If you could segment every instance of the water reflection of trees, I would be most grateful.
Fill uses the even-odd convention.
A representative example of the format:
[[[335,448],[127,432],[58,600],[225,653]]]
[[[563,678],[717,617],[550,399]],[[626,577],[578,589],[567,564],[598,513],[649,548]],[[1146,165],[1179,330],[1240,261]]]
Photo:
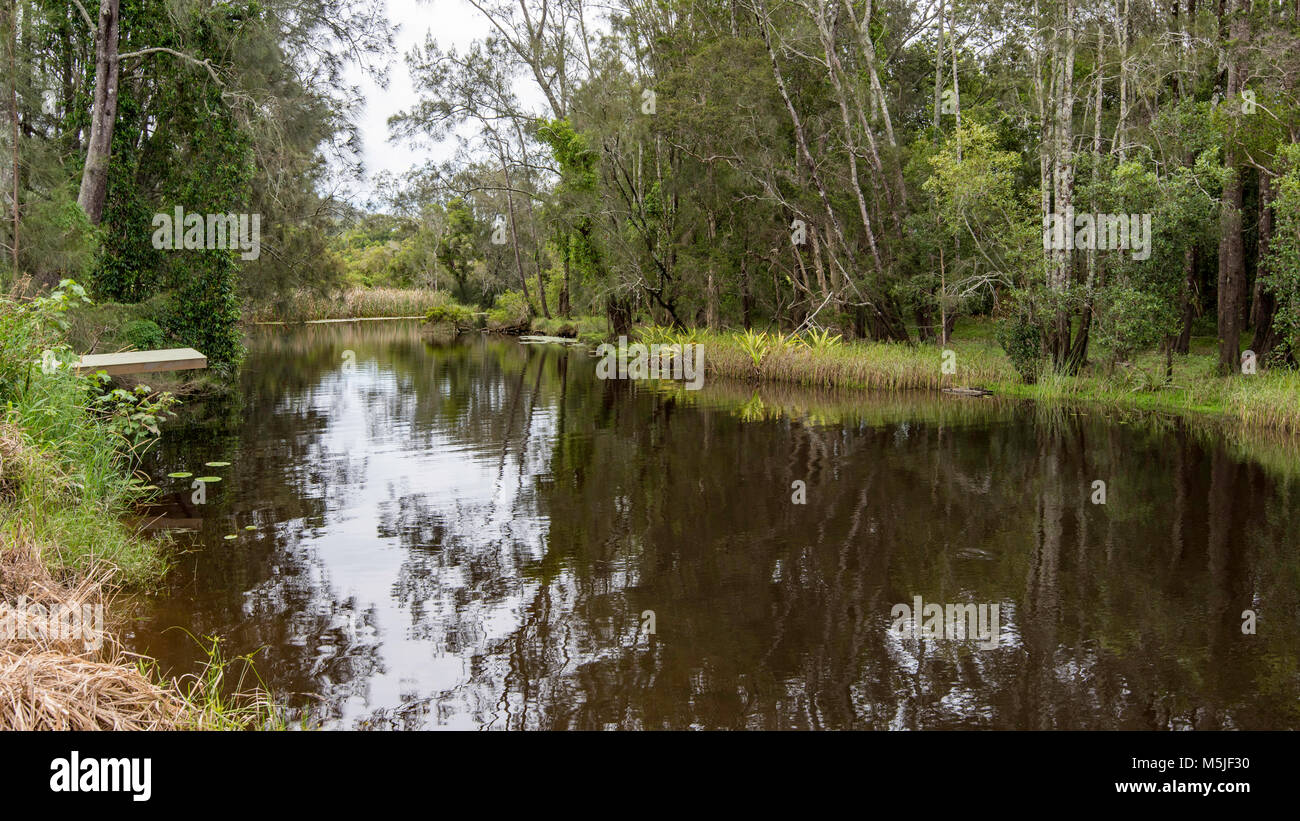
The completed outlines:
[[[543,580],[557,585],[552,568],[564,568],[576,603],[570,611],[553,606],[549,586],[536,594],[528,626],[490,653],[510,663],[484,667],[478,685],[498,693],[497,726],[575,727],[1295,727],[1297,684],[1295,670],[1294,584],[1295,563],[1283,548],[1294,513],[1291,484],[1198,444],[1180,423],[1168,430],[1119,425],[1073,413],[1013,409],[981,426],[927,422],[822,429],[787,419],[744,424],[723,410],[682,413],[675,398],[582,381],[590,390],[566,396],[568,419],[599,419],[594,436],[561,429],[542,503],[550,521]],[[972,651],[969,645],[894,640],[884,630],[890,605],[920,594],[928,601],[998,601],[1006,638],[997,650]],[[1268,632],[1243,637],[1239,612],[1249,606],[1274,614]],[[641,609],[657,610],[659,636],[638,640],[635,625]],[[808,506],[790,504],[790,481],[808,481]],[[1108,505],[1090,503],[1093,479],[1107,481]]]
[[[244,405],[225,449],[239,451],[240,484],[257,498],[228,494],[218,516],[248,511],[270,526],[255,540],[201,551],[182,595],[155,617],[231,633],[240,649],[266,645],[265,677],[282,690],[317,693],[327,716],[343,715],[345,703],[365,703],[365,726],[404,728],[470,722],[492,728],[719,727],[783,728],[1052,727],[1296,727],[1298,566],[1287,535],[1296,525],[1295,479],[1273,476],[1180,422],[1134,423],[1061,409],[967,400],[882,400],[717,384],[698,394],[594,380],[591,360],[553,348],[480,341],[435,345],[405,327],[303,328],[259,341],[244,378]],[[491,493],[450,495],[417,464],[386,480],[373,535],[402,550],[390,596],[405,617],[403,651],[464,659],[464,675],[450,684],[412,683],[395,703],[372,703],[367,684],[393,661],[369,602],[339,601],[330,566],[303,544],[334,525],[330,516],[395,440],[408,452],[461,461],[493,478]],[[991,651],[956,642],[900,640],[887,633],[890,606],[920,594],[927,602],[999,602],[1004,641]],[[1259,636],[1240,635],[1240,612],[1249,606],[1261,612]],[[160,457],[169,466],[205,447],[192,439]],[[793,480],[807,482],[807,506],[790,504]],[[643,610],[656,611],[657,635],[639,634]],[[1097,478],[1108,483],[1105,507],[1088,501]],[[344,349],[357,352],[357,375],[340,371]]]

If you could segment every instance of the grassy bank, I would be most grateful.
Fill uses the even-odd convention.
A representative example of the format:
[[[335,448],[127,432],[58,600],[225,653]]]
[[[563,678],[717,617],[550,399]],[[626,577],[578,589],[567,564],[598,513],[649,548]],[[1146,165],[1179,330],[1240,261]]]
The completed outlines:
[[[756,363],[754,351],[739,334],[702,334],[699,341],[706,343],[705,373],[736,378],[780,381],[812,386],[879,390],[917,389],[934,391],[956,387],[985,389],[1000,395],[1047,401],[1084,401],[1153,411],[1221,415],[1248,427],[1300,434],[1300,372],[1275,370],[1224,378],[1217,375],[1214,355],[1202,353],[1174,357],[1172,378],[1166,381],[1163,357],[1151,352],[1112,367],[1093,364],[1074,377],[1044,372],[1034,384],[1025,384],[997,343],[976,333],[964,338],[958,335],[948,344],[954,373],[943,373],[944,349],[932,344],[907,345],[861,342],[843,343],[823,350],[771,344]]]
[[[959,324],[948,346],[847,341],[804,335],[799,339],[773,332],[675,332],[652,326],[638,326],[631,336],[640,341],[665,343],[695,341],[705,345],[705,370],[708,375],[753,382],[780,383],[819,388],[880,391],[912,390],[937,392],[947,388],[977,388],[1002,396],[1033,399],[1042,402],[1090,402],[1112,407],[1218,417],[1246,430],[1271,431],[1288,435],[1300,433],[1300,372],[1276,369],[1224,378],[1217,375],[1213,339],[1194,339],[1191,354],[1174,356],[1172,378],[1165,379],[1165,360],[1158,352],[1147,352],[1122,363],[1108,364],[1108,352],[1094,345],[1093,362],[1074,377],[1045,372],[1031,385],[1022,380],[993,336],[991,322],[970,319]],[[575,335],[587,342],[612,341],[601,319],[533,321],[534,332],[554,335],[564,326],[583,329]],[[952,351],[952,373],[944,373],[945,349]]]
[[[219,689],[228,664],[218,657],[201,677],[170,680],[123,654],[103,622],[111,622],[111,614],[74,639],[41,625],[41,613],[80,613],[85,605],[110,611],[113,592],[125,589],[148,590],[159,583],[167,569],[166,544],[142,538],[126,522],[135,505],[148,494],[131,475],[134,454],[144,445],[166,403],[147,391],[111,393],[94,377],[74,374],[69,367],[69,309],[81,301],[80,290],[71,284],[40,300],[0,299],[0,624],[0,729],[151,729],[263,725],[270,719],[269,700],[256,694],[230,702]]]

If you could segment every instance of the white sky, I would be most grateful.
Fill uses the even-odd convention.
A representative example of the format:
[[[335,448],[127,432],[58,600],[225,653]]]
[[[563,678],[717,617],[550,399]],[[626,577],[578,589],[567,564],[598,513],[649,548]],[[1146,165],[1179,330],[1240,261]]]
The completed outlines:
[[[416,98],[405,58],[412,49],[423,44],[430,30],[444,50],[453,47],[463,50],[474,40],[485,37],[491,26],[466,0],[387,0],[389,20],[400,27],[396,37],[396,52],[391,59],[387,89],[381,88],[354,66],[350,72],[351,80],[362,88],[366,103],[360,122],[366,178],[358,190],[364,199],[372,193],[371,183],[375,174],[384,171],[397,175],[430,159],[445,160],[454,152],[454,143],[448,142],[433,149],[412,146],[409,141],[394,142],[389,140],[388,118],[411,105]]]

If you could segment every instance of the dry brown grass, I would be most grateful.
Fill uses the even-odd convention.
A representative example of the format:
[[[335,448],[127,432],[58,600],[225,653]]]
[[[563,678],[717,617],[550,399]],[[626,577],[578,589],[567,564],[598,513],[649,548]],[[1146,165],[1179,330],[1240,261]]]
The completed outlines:
[[[14,653],[0,648],[0,730],[157,730],[175,728],[181,713],[181,703],[164,690],[148,680],[138,670],[122,661],[108,662],[52,650]]]
[[[439,292],[430,289],[368,288],[351,288],[328,294],[300,292],[281,304],[253,306],[245,311],[244,319],[253,322],[297,322],[315,320],[366,318],[423,318],[433,306],[439,303]]]
[[[68,636],[51,619],[43,624],[39,618],[26,618],[27,630],[0,630],[0,730],[150,730],[175,728],[183,719],[183,702],[174,694],[152,682],[122,650],[110,633],[103,629],[92,639]],[[9,607],[11,616],[22,600],[28,614],[35,605],[47,613],[55,606],[80,610],[84,606],[104,605],[102,575],[91,574],[72,584],[64,584],[51,575],[40,558],[39,551],[26,539],[5,537],[0,543],[0,607]]]

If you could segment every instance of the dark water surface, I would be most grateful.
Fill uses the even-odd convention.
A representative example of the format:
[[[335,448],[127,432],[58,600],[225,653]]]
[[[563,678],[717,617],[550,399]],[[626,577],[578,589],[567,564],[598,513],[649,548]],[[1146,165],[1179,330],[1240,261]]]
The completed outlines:
[[[581,352],[474,337],[450,344],[425,340],[414,322],[277,327],[253,334],[238,394],[198,406],[172,426],[147,467],[175,502],[190,502],[190,481],[161,478],[172,470],[222,476],[202,504],[172,514],[199,526],[176,536],[182,552],[164,595],[140,604],[128,641],[175,673],[190,671],[201,653],[185,633],[222,635],[226,655],[255,651],[264,682],[328,727],[435,728],[1300,728],[1300,502],[1294,451],[1281,446],[1253,453],[1178,421],[1133,419],[986,399],[830,395],[711,382],[701,391],[595,379],[595,361]],[[901,638],[890,631],[892,606],[923,601],[999,604],[1001,636],[995,649],[967,640]],[[1255,635],[1241,632],[1245,609],[1259,614]],[[807,484],[807,504],[791,503],[795,479]],[[1095,480],[1106,482],[1106,505],[1091,503]],[[643,634],[644,611],[654,611],[654,634]]]

